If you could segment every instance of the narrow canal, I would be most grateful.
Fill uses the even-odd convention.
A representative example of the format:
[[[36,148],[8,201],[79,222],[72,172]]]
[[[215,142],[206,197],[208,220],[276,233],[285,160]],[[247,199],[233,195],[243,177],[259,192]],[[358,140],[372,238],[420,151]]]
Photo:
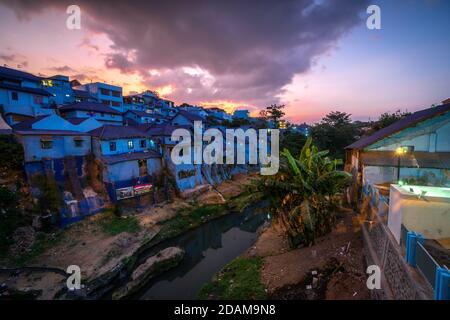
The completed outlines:
[[[167,247],[176,246],[183,248],[186,252],[183,261],[176,267],[153,279],[135,296],[139,299],[195,299],[200,288],[228,263],[252,246],[256,240],[258,230],[268,218],[267,214],[261,209],[248,208],[244,213],[227,215],[209,222],[176,238],[166,241],[151,249],[142,259],[143,260],[150,256]]]

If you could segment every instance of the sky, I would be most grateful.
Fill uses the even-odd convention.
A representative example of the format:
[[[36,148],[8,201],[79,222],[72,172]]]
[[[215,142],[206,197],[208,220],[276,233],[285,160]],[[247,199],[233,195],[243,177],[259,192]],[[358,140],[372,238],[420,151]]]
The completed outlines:
[[[151,89],[178,104],[187,103],[223,107],[228,110],[249,108],[254,116],[263,108],[273,103],[286,104],[286,119],[296,123],[318,121],[330,111],[338,110],[350,113],[355,120],[377,119],[381,113],[399,110],[416,111],[430,106],[450,97],[450,0],[353,0],[219,1],[130,1],[0,0],[0,64],[47,76],[63,74],[82,82],[101,81],[123,86],[125,94]],[[381,30],[369,30],[365,24],[369,14],[365,11],[370,4],[379,5],[381,12]],[[66,28],[67,6],[77,4],[81,10],[81,27],[78,31]]]

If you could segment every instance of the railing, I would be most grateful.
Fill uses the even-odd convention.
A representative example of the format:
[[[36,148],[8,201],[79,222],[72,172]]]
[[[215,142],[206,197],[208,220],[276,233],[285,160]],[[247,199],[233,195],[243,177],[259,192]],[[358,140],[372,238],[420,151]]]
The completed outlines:
[[[445,266],[440,266],[424,246],[424,239],[422,235],[408,230],[402,223],[401,228],[401,236],[400,241],[401,245],[405,250],[406,260],[408,264],[420,270],[422,274],[432,287],[434,290],[436,300],[450,300],[450,270]]]

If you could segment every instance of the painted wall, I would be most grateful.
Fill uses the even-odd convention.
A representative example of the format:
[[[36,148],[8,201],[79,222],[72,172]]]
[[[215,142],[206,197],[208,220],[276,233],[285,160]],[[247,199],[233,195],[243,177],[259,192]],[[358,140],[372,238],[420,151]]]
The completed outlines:
[[[192,125],[193,123],[184,116],[180,114],[178,114],[171,120],[171,124],[175,126],[180,125]]]
[[[124,138],[126,139],[106,140],[101,140],[99,144],[100,144],[101,151],[100,153],[97,149],[96,154],[109,155],[124,154],[122,153],[137,152],[144,151],[152,146],[151,139],[145,138]],[[110,147],[110,143],[115,141],[116,145],[116,150],[111,152]],[[141,147],[140,143],[141,139],[146,141],[146,147]],[[131,150],[128,146],[128,141],[133,141],[133,147]],[[98,147],[98,144],[95,144],[96,148]],[[98,140],[95,137],[94,140]]]
[[[89,154],[91,150],[90,147],[90,136],[59,136],[55,135],[51,136],[45,136],[46,138],[51,137],[52,139],[52,147],[48,149],[42,149],[41,142],[42,136],[36,135],[28,135],[19,137],[24,147],[24,153],[25,161],[37,161],[46,158],[62,158],[66,156],[83,156]],[[83,140],[81,147],[76,147],[74,138],[76,137]]]
[[[35,116],[47,114],[55,112],[51,109],[41,108],[45,105],[48,105],[49,102],[48,97],[44,96],[36,95],[30,93],[0,88],[0,105],[4,105],[3,106],[4,113],[15,113],[22,114],[30,116]],[[12,92],[17,92],[18,96],[18,100],[12,100]]]

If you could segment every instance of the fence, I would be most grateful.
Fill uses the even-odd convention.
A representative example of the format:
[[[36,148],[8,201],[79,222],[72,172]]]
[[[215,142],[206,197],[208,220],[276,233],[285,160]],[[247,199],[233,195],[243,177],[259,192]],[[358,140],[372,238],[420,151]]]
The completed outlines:
[[[401,245],[405,250],[405,254],[408,264],[418,269],[433,288],[434,290],[436,300],[450,300],[450,272],[446,266],[440,266],[424,246],[424,239],[422,235],[408,230],[402,223],[401,230]]]

